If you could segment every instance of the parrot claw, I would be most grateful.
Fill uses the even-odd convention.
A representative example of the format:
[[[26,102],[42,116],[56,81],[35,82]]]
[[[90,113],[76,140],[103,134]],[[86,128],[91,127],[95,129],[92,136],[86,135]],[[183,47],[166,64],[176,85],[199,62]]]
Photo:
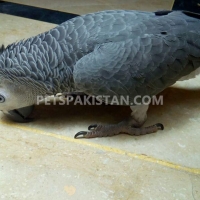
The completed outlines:
[[[84,138],[84,136],[89,132],[83,131],[78,132],[77,135],[76,133],[74,137],[75,139],[80,138]],[[78,136],[82,136],[83,137],[78,137]]]
[[[90,125],[88,128],[88,130],[92,130],[96,128],[98,125],[96,124],[92,124],[94,125]]]
[[[158,124],[154,124],[157,126],[158,130],[164,130],[164,125],[160,123],[156,123]]]

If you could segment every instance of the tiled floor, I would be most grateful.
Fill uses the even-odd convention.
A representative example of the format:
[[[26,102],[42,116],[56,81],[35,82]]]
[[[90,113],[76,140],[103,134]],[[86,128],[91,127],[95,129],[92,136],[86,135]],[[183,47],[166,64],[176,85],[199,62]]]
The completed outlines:
[[[0,199],[11,200],[16,199],[41,200],[52,199],[57,200],[80,199],[97,200],[108,199],[147,200],[200,200],[200,142],[199,137],[200,109],[199,105],[200,93],[200,77],[189,81],[181,82],[163,92],[164,98],[164,106],[151,106],[148,114],[149,118],[146,124],[151,124],[159,121],[165,124],[165,131],[140,137],[132,137],[124,135],[108,138],[103,138],[88,140],[74,140],[73,135],[80,130],[86,130],[88,125],[97,122],[107,123],[119,121],[130,114],[129,107],[99,106],[37,106],[36,111],[38,118],[35,122],[24,124],[12,123],[1,114],[0,119]],[[79,0],[69,1],[27,1],[19,0],[14,2],[33,5],[80,14],[99,10],[119,8],[149,10],[170,9],[173,1],[122,1],[109,0],[105,1],[83,1]],[[31,36],[49,29],[56,25],[7,15],[0,14],[0,43],[8,44],[17,40]]]

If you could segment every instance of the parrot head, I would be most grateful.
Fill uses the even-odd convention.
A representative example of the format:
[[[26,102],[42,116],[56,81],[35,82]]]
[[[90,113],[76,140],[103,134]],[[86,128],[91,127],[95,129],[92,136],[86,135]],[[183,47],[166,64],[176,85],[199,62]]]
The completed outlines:
[[[26,86],[18,84],[15,84],[11,81],[5,79],[1,79],[0,84],[0,110],[7,116],[11,119],[18,122],[25,122],[30,121],[29,117],[33,110],[34,98],[34,96],[30,96],[33,94],[28,94]]]
[[[34,80],[33,78],[26,74],[26,67],[21,66],[17,63],[15,58],[13,59],[5,53],[4,45],[0,49],[0,110],[6,115],[13,120],[19,122],[25,122],[30,121],[29,117],[33,110],[34,106],[37,101],[37,95],[45,94],[46,90],[43,84],[39,81]]]
[[[29,116],[33,110],[33,104],[35,103],[35,99],[34,96],[30,96],[33,94],[28,93],[26,86],[21,85],[17,83],[14,84],[14,83],[8,80],[2,80],[4,81],[0,81],[0,110],[6,115],[14,121],[23,122],[29,121]]]

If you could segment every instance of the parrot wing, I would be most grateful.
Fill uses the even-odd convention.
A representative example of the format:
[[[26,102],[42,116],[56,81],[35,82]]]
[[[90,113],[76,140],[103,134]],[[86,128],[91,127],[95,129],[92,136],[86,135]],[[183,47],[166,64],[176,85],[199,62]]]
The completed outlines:
[[[200,66],[200,33],[191,31],[183,34],[168,34],[164,32],[159,34],[145,34],[142,36],[138,36],[133,39],[128,39],[125,41],[104,43],[96,46],[94,50],[80,59],[75,65],[73,74],[75,83],[77,89],[87,94],[97,96],[102,96],[106,95],[119,97],[122,96],[129,96],[130,100],[133,101],[134,97],[138,95],[142,96],[149,95],[149,96],[156,95],[167,87],[173,84],[182,77],[189,74]]]

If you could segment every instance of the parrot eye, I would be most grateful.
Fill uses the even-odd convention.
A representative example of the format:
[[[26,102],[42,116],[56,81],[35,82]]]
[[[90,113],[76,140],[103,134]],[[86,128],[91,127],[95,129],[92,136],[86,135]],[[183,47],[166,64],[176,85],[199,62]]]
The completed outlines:
[[[0,103],[6,102],[5,101],[5,100],[4,96],[0,95]]]

